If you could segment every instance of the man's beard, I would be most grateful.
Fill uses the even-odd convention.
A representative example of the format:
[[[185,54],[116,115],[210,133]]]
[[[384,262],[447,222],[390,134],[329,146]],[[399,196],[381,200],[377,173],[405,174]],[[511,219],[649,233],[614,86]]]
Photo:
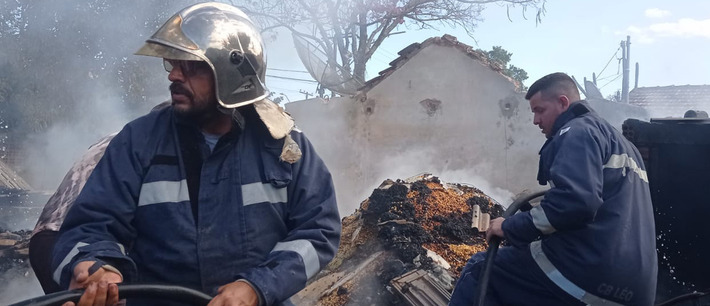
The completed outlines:
[[[179,94],[184,95],[191,99],[194,99],[192,93],[188,90],[180,83],[178,83],[174,82],[170,84],[169,89],[172,95],[173,94]]]
[[[169,87],[171,94],[178,94],[183,95],[189,99],[191,104],[180,107],[173,107],[175,114],[181,117],[198,122],[202,121],[211,117],[217,112],[216,101],[208,101],[196,100],[193,94],[188,90],[184,88],[182,84],[178,83],[172,83]]]

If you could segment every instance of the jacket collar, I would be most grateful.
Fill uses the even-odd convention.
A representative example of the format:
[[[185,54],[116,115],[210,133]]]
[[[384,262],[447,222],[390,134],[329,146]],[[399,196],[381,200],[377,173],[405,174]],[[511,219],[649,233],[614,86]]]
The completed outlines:
[[[575,118],[591,112],[592,110],[587,101],[582,100],[571,103],[568,109],[564,112],[559,115],[554,124],[550,138],[557,134],[557,133],[561,127],[571,120]]]
[[[566,111],[559,115],[555,122],[551,135],[542,146],[539,152],[541,156],[539,163],[539,168],[537,178],[540,185],[546,185],[549,179],[549,168],[545,168],[544,162],[542,156],[546,148],[552,143],[553,139],[557,134],[561,127],[573,119],[593,111],[585,100],[581,100],[572,103]]]
[[[234,110],[232,115],[232,119],[233,123],[230,131],[224,134],[238,134],[245,129],[246,123],[245,115],[242,112]],[[184,117],[177,115],[171,105],[169,108],[174,121],[178,126],[187,127],[195,131],[195,133],[201,133],[200,127],[193,121]],[[247,107],[243,107],[243,109],[247,109]]]

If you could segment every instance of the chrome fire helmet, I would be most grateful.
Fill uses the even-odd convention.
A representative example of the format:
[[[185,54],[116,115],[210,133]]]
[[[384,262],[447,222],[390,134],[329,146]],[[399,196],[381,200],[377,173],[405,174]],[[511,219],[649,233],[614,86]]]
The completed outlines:
[[[135,54],[177,60],[206,61],[214,72],[216,97],[220,105],[225,108],[235,108],[264,99],[269,93],[264,83],[266,70],[266,61],[263,42],[259,32],[247,15],[235,7],[222,3],[209,2],[192,5],[182,10],[172,17],[154,34],[146,42]]]

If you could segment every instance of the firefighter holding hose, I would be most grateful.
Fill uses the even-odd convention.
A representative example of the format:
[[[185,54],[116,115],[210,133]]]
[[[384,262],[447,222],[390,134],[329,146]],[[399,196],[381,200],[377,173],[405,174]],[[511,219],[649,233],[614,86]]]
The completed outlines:
[[[540,165],[537,179],[541,185],[549,184],[550,188],[539,205],[528,211],[491,221],[486,238],[497,237],[507,240],[510,246],[501,248],[494,260],[484,305],[652,305],[655,297],[657,270],[657,262],[654,218],[648,179],[642,159],[637,149],[581,99],[573,79],[563,73],[554,73],[537,80],[525,95],[534,114],[534,124],[539,126],[548,139],[540,151]],[[474,293],[479,281],[479,275],[484,264],[485,253],[478,253],[473,256],[464,268],[452,296],[450,305],[472,305],[478,300]]]
[[[117,283],[163,283],[191,288],[216,296],[209,305],[283,305],[335,256],[341,227],[330,173],[305,136],[294,127],[293,119],[277,105],[266,99],[268,92],[264,84],[266,61],[260,34],[248,17],[237,8],[221,3],[201,3],[183,9],[167,21],[136,54],[162,58],[170,80],[171,105],[130,122],[112,140],[62,224],[54,251],[52,264],[54,280],[64,288],[86,288],[79,305],[115,304],[118,300]],[[152,301],[129,300],[129,304],[156,304]]]

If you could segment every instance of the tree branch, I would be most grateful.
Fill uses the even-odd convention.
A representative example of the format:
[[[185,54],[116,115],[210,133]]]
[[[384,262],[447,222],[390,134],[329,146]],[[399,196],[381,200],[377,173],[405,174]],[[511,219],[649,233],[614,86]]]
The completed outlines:
[[[342,66],[348,71],[350,71],[349,65],[347,65],[349,61],[348,56],[348,51],[346,47],[341,29],[340,21],[338,20],[337,9],[340,4],[340,0],[336,0],[338,1],[334,4],[330,1],[327,2],[328,6],[328,10],[330,13],[332,26],[334,33],[333,40],[333,44],[339,52],[341,59]]]
[[[329,62],[341,63],[343,68],[353,73],[353,77],[360,81],[364,81],[366,64],[391,33],[401,25],[407,28],[414,27],[419,29],[434,28],[438,25],[456,26],[462,28],[473,38],[473,31],[478,23],[482,21],[481,14],[488,4],[496,4],[512,7],[533,8],[537,9],[536,21],[540,21],[544,13],[546,0],[345,0],[229,0],[242,3],[252,8],[248,14],[255,14],[268,21],[265,30],[284,27],[296,34],[314,41],[325,51]],[[305,25],[309,26],[309,34],[297,30],[303,30]]]
[[[510,4],[516,5],[523,4],[533,4],[538,2],[540,0],[456,0],[459,2],[471,4],[484,4],[497,3],[504,2]]]
[[[324,28],[322,23],[319,19],[316,10],[310,7],[302,0],[298,0],[298,3],[302,6],[304,10],[310,14],[312,23],[315,26],[324,42],[331,36],[327,32]],[[325,43],[326,49],[324,50],[330,60],[335,60],[336,56],[336,52],[335,48],[336,48],[334,44],[329,44]]]
[[[262,29],[261,33],[281,27],[285,28],[299,36],[308,38],[318,43],[323,50],[328,50],[328,46],[320,37],[313,35],[308,34],[303,32],[296,29],[292,26],[281,20],[279,17],[268,14],[261,12],[252,11],[247,8],[240,7],[244,12],[250,16],[258,16],[267,18],[272,20],[273,24]]]

